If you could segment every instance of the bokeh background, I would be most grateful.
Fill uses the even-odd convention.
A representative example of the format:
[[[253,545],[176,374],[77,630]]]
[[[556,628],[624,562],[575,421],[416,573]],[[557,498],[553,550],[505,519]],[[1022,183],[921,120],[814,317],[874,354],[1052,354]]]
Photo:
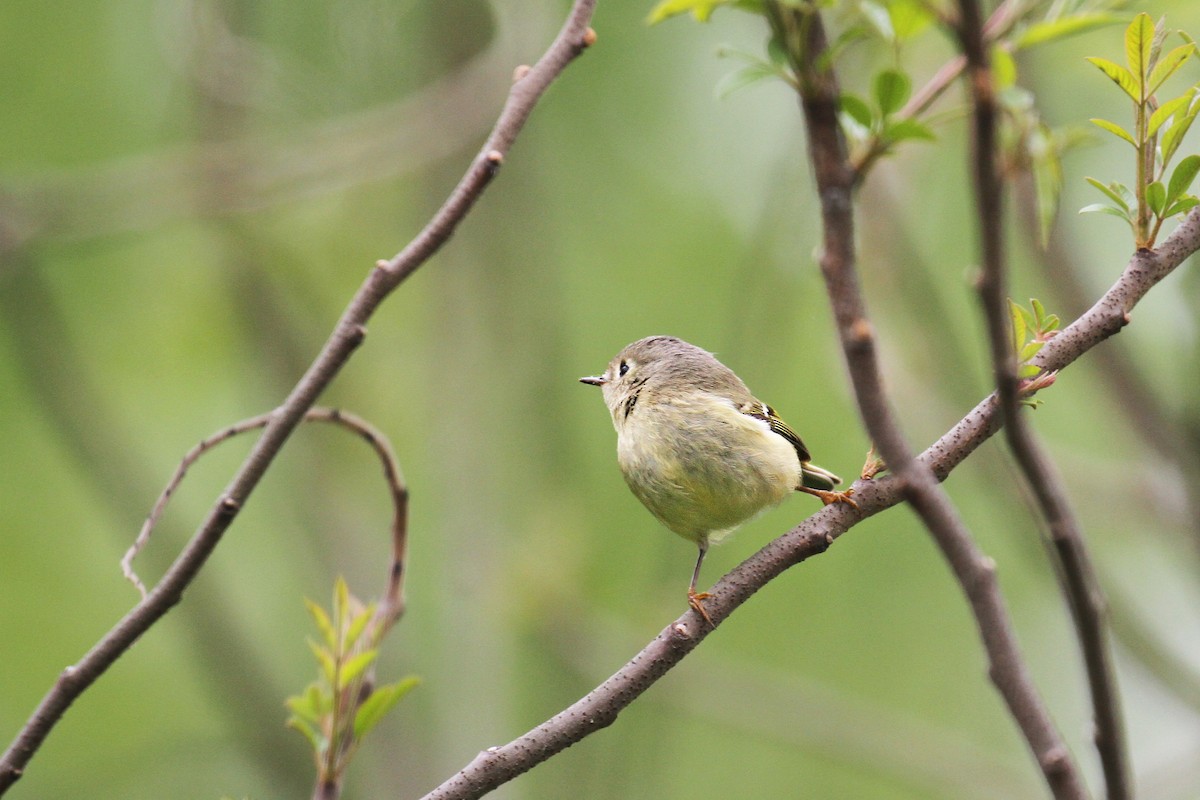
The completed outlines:
[[[469,163],[502,103],[514,66],[537,58],[562,22],[566,2],[78,0],[66,6],[14,0],[0,5],[0,590],[0,732],[7,743],[57,676],[136,602],[116,564],[181,455],[202,436],[280,403],[375,260],[393,254],[421,227]],[[662,530],[627,491],[615,466],[613,430],[597,391],[576,383],[636,337],[669,332],[713,350],[802,433],[819,464],[853,476],[869,447],[852,401],[813,253],[819,231],[795,99],[782,84],[765,82],[720,98],[714,88],[740,63],[717,55],[724,46],[760,53],[766,36],[758,18],[724,10],[708,26],[681,20],[647,28],[648,0],[601,0],[594,22],[600,39],[544,97],[494,184],[451,242],[381,308],[361,349],[322,401],[366,416],[393,440],[412,492],[409,613],[385,644],[380,676],[424,679],[359,752],[346,797],[419,797],[487,747],[510,740],[588,692],[680,613],[694,547]],[[1043,796],[1039,776],[988,678],[973,622],[939,553],[905,508],[876,516],[760,593],[613,725],[495,793],[504,798],[1009,798]],[[305,741],[285,728],[283,700],[315,677],[304,596],[325,603],[339,573],[364,597],[383,586],[390,509],[374,456],[353,438],[320,425],[296,434],[185,599],[70,710],[11,794],[14,798],[306,797],[312,779]],[[1126,332],[1063,374],[1034,418],[1063,471],[1114,606],[1121,685],[1141,796],[1194,799],[1200,789],[1200,505],[1196,269],[1186,264],[1138,307]],[[859,204],[861,267],[898,413],[913,444],[924,448],[988,391],[988,365],[972,278],[975,257],[962,119],[949,112],[937,144],[911,144],[871,175]],[[995,558],[1021,643],[1060,727],[1096,785],[1087,695],[1071,626],[1028,503],[1001,445],[991,442],[952,475],[947,488],[983,547]],[[1066,160],[1063,208],[1047,256],[1032,246],[1023,212],[1012,219],[1012,293],[1072,319],[1116,278],[1130,254],[1129,233],[1114,218],[1073,213],[1098,198],[1082,177],[1133,182],[1128,147],[1099,138]],[[1126,123],[1127,103],[1084,56],[1124,57],[1119,26],[1021,56],[1022,79],[1053,126],[1103,117]],[[138,567],[148,579],[160,575],[247,452],[249,437],[225,445],[194,467]],[[817,508],[801,495],[747,526],[706,560],[705,585]],[[843,60],[844,82],[860,89],[893,57],[884,47],[857,46]],[[952,53],[946,39],[933,31],[903,61],[920,84]],[[1143,4],[1152,15],[1198,34],[1200,9],[1184,0]]]

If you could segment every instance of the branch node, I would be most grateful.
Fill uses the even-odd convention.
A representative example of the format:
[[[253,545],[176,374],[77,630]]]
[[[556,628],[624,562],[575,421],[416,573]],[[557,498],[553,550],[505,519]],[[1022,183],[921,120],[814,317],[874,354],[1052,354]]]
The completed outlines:
[[[351,330],[349,341],[351,347],[356,348],[362,344],[366,337],[367,333],[367,329],[365,325],[358,323]]]
[[[489,169],[494,173],[502,165],[504,158],[503,153],[493,148],[486,153],[485,158]]]
[[[850,343],[859,348],[870,345],[874,337],[873,327],[867,319],[860,317],[852,321],[848,331]]]
[[[589,27],[584,33],[581,41],[582,47],[587,48],[595,44],[597,40],[597,34],[594,28]]]
[[[220,500],[219,507],[219,515],[227,520],[231,520],[241,510],[241,503],[233,497],[225,496]]]
[[[514,83],[518,82],[530,72],[531,68],[528,64],[522,64],[515,67],[512,77],[513,84]]]
[[[1067,751],[1061,747],[1056,747],[1047,751],[1041,759],[1041,766],[1044,772],[1048,774],[1056,774],[1061,772],[1068,762],[1069,757]]]

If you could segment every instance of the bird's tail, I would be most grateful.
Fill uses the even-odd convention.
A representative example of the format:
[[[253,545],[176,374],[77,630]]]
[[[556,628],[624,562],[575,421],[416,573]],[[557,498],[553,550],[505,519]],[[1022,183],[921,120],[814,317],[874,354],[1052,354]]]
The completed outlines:
[[[802,463],[802,486],[806,488],[828,491],[832,491],[842,480],[839,476],[823,468],[811,463]]]

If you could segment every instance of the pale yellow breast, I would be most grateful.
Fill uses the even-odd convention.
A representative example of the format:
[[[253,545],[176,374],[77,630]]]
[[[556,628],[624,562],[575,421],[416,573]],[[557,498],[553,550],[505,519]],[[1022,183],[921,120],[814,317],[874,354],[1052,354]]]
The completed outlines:
[[[665,526],[693,542],[706,537],[713,542],[760,512],[783,501],[800,483],[800,462],[795,450],[784,438],[770,431],[766,422],[740,413],[731,401],[709,395],[697,395],[689,399],[639,404],[627,418],[614,418],[618,433],[618,461],[630,489]]]

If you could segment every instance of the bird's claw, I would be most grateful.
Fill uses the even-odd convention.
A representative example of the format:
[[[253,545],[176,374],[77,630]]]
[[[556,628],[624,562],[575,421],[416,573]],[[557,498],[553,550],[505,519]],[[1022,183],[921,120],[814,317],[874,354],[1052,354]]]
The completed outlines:
[[[704,606],[702,601],[710,597],[710,593],[706,592],[700,592],[698,593],[693,590],[689,590],[688,595],[688,605],[702,617],[707,622],[710,627],[715,628],[715,624],[712,620]]]

